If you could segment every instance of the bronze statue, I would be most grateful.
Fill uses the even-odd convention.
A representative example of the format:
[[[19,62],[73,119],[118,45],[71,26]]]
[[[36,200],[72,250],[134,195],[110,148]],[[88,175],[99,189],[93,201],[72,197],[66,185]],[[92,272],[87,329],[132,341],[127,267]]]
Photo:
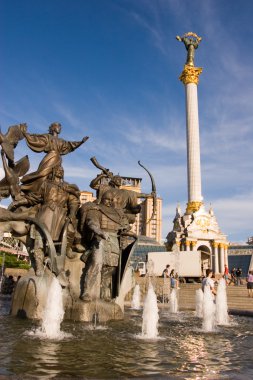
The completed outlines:
[[[176,36],[176,39],[184,43],[185,46],[187,51],[187,56],[186,65],[188,65],[194,67],[194,59],[195,49],[197,49],[199,44],[202,39],[201,37],[197,36],[198,35],[192,32],[188,32],[181,37],[180,36]]]
[[[12,166],[14,163],[14,150],[17,146],[18,142],[24,138],[23,132],[25,132],[27,127],[26,124],[21,124],[17,125],[11,126],[8,128],[8,132],[4,135],[0,130],[0,144],[2,148],[2,149],[6,156],[8,160],[9,165]]]
[[[11,195],[13,200],[9,207],[10,215],[14,215],[13,222],[8,221],[8,229],[20,238],[21,232],[28,235],[21,238],[23,242],[29,241],[28,245],[36,275],[40,276],[44,270],[43,262],[49,248],[51,267],[54,273],[59,274],[63,266],[65,255],[71,258],[75,256],[72,249],[74,240],[78,235],[76,214],[80,204],[78,187],[67,183],[63,181],[63,169],[61,165],[61,156],[75,150],[89,138],[87,136],[78,142],[70,142],[58,138],[61,128],[60,123],[52,123],[49,129],[49,134],[37,135],[28,134],[26,123],[10,127],[7,134],[0,134],[0,140],[2,147],[2,158],[5,176],[0,182],[0,196],[5,197]],[[25,175],[29,167],[29,160],[27,156],[15,163],[14,158],[14,150],[19,140],[25,137],[28,147],[34,151],[47,153],[40,163],[36,172]],[[61,245],[61,260],[55,257],[56,253],[54,242]],[[83,247],[79,245],[79,252],[83,251]],[[63,244],[63,237],[66,244]],[[34,244],[30,245],[33,240]]]
[[[8,165],[6,158],[6,154],[2,148],[1,155],[5,176],[0,182],[0,197],[5,198],[11,196],[15,201],[20,198],[21,188],[19,178],[23,176],[29,169],[30,165],[29,161],[28,156],[24,157],[17,162],[13,161],[11,165]]]
[[[18,202],[14,203],[12,207],[17,206],[36,207],[35,218],[46,227],[50,234],[53,242],[60,242],[62,232],[67,221],[67,238],[66,255],[72,258],[72,248],[74,240],[77,223],[76,215],[77,211],[80,206],[80,193],[77,186],[63,181],[64,173],[62,166],[55,167],[41,185],[39,191],[31,193],[27,192],[24,195]],[[44,263],[45,243],[39,230],[33,230],[31,235],[34,241],[34,254],[36,275],[41,276],[43,272]]]
[[[141,206],[139,203],[138,199],[144,199],[153,196],[153,212],[151,217],[149,221],[153,218],[156,210],[156,190],[154,180],[151,174],[139,161],[139,165],[143,167],[149,174],[152,182],[152,190],[151,194],[140,193],[130,190],[121,188],[122,183],[122,179],[119,175],[115,175],[107,169],[100,165],[97,161],[95,157],[92,157],[91,160],[94,165],[103,172],[90,182],[90,187],[97,191],[97,203],[99,204],[104,193],[108,191],[113,192],[114,203],[114,207],[118,209],[123,209],[127,217],[130,224],[134,223],[136,219],[136,215],[141,212]],[[103,180],[108,178],[110,180],[104,183],[103,184]]]
[[[61,156],[69,153],[73,151],[79,147],[88,140],[89,137],[85,137],[80,141],[76,142],[63,140],[57,136],[61,133],[61,123],[55,122],[50,125],[48,134],[30,134],[26,132],[26,128],[23,129],[23,134],[26,140],[27,145],[32,151],[37,152],[43,152],[47,153],[45,157],[42,160],[36,172],[28,174],[22,178],[22,190],[36,191],[40,186],[45,178],[47,178],[48,174],[51,173],[52,168],[59,166],[62,162]]]
[[[124,294],[121,285],[128,268],[130,257],[138,238],[130,229],[141,209],[139,199],[156,195],[155,186],[151,173],[139,163],[149,173],[152,183],[152,194],[141,194],[122,188],[122,177],[114,174],[100,165],[94,157],[90,160],[103,172],[91,181],[90,187],[97,190],[97,200],[80,206],[80,193],[77,186],[64,181],[64,170],[62,164],[62,155],[68,154],[82,145],[89,137],[76,142],[63,140],[59,136],[61,129],[60,123],[51,123],[48,134],[28,134],[26,123],[10,127],[6,134],[0,134],[1,154],[5,176],[0,182],[0,197],[11,197],[12,201],[7,210],[0,207],[0,232],[10,232],[26,245],[34,271],[30,271],[24,281],[24,286],[19,282],[17,291],[19,295],[13,305],[13,313],[26,305],[26,297],[30,294],[33,302],[28,301],[26,311],[34,310],[33,317],[37,318],[47,294],[48,285],[53,276],[57,276],[60,283],[66,290],[66,307],[73,319],[92,321],[94,306],[105,320],[121,318],[123,311],[121,304]],[[15,163],[14,150],[19,141],[24,138],[31,151],[46,153],[35,172],[27,174],[29,167],[29,160],[27,155]],[[153,213],[155,213],[155,198]]]
[[[85,269],[83,289],[81,299],[86,302],[98,299],[109,300],[116,297],[119,278],[121,247],[120,240],[123,235],[135,236],[130,231],[130,226],[128,220],[122,209],[113,208],[114,200],[114,195],[113,191],[106,191],[102,196],[101,203],[98,205],[94,203],[89,209],[86,215],[85,222],[83,227],[84,233],[91,232],[91,238],[88,250],[89,253]]]

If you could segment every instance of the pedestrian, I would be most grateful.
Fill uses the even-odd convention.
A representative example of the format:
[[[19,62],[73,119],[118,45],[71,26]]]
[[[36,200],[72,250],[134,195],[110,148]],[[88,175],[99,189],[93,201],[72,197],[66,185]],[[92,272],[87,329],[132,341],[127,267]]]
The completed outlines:
[[[212,279],[213,275],[213,270],[211,269],[207,269],[206,272],[206,276],[202,281],[202,291],[204,292],[205,287],[208,286],[209,286],[211,291],[213,295],[216,295],[216,291],[214,285],[214,280]]]
[[[248,297],[252,297],[253,299],[253,270],[250,270],[246,279],[247,283],[248,295]]]
[[[227,285],[228,285],[229,270],[227,265],[225,263],[224,270],[224,275],[223,276],[225,280]]]
[[[169,274],[169,270],[170,266],[171,265],[167,264],[165,269],[163,270],[162,277],[165,278],[169,278],[170,277]]]
[[[236,284],[236,268],[234,267],[231,271],[231,278],[229,284],[230,286],[231,283]]]
[[[236,271],[236,284],[238,287],[241,283],[242,269],[238,267]]]
[[[177,272],[176,275],[174,269],[172,269],[169,276],[170,277],[170,281],[171,289],[179,289],[178,286],[178,276]]]

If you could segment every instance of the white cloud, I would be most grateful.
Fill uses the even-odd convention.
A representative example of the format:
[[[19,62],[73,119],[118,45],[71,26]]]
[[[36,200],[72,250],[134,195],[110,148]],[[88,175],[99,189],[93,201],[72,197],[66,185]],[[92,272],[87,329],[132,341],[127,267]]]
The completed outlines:
[[[245,238],[245,242],[248,237],[253,235],[252,217],[253,213],[253,191],[248,193],[246,192],[242,194],[227,198],[223,198],[217,199],[212,201],[213,208],[219,224],[223,232],[227,234],[229,239],[233,241],[238,240],[240,236]]]

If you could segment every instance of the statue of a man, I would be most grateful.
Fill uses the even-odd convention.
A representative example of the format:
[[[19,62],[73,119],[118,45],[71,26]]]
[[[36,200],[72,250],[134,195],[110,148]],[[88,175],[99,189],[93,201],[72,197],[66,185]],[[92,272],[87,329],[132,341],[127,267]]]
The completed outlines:
[[[181,37],[180,36],[176,36],[176,39],[184,43],[185,46],[187,51],[187,58],[186,65],[188,65],[194,67],[194,57],[195,49],[197,49],[199,44],[202,39],[202,38],[197,36],[197,34],[190,32],[188,33],[187,33]]]
[[[108,184],[101,183],[102,179],[107,177],[107,174],[102,173],[90,182],[90,186],[93,190],[94,188],[97,192],[97,203],[100,204],[103,196],[107,191],[109,194],[113,194],[113,199],[114,205],[113,205],[116,209],[120,209],[124,210],[130,224],[132,224],[135,222],[136,216],[140,211],[141,207],[138,203],[138,198],[139,194],[137,192],[125,189],[121,189],[120,187],[122,184],[122,178],[118,175],[113,175],[111,176]]]
[[[115,297],[117,282],[117,270],[119,263],[119,257],[121,253],[120,242],[120,238],[121,234],[127,234],[131,235],[129,223],[127,218],[122,209],[117,209],[113,207],[114,195],[112,191],[106,191],[102,196],[101,203],[98,205],[94,203],[93,207],[90,207],[85,218],[85,224],[83,233],[87,233],[87,229],[91,234],[91,238],[89,248],[89,254],[85,269],[84,278],[83,290],[80,298],[86,302],[98,299],[110,300]]]
[[[80,206],[80,193],[77,186],[64,181],[64,171],[61,165],[51,170],[51,172],[42,184],[37,192],[30,192],[24,193],[22,198],[17,202],[13,202],[13,206],[19,207],[22,206],[30,207],[34,206],[37,207],[35,218],[46,227],[50,234],[53,241],[59,241],[65,224],[67,219],[70,221],[67,232],[67,242],[66,253],[68,257],[72,258],[72,247],[76,232],[77,223],[76,216],[77,211]],[[44,251],[45,247],[43,239],[40,232],[34,226],[31,230],[31,237],[34,241],[34,251],[35,271],[37,276],[41,276],[43,272]]]

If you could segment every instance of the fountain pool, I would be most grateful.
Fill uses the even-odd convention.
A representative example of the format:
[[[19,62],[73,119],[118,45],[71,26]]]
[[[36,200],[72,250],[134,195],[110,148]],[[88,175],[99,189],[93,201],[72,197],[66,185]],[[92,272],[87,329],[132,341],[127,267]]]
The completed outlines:
[[[231,326],[218,327],[216,333],[206,333],[201,330],[201,320],[194,316],[194,312],[180,312],[176,315],[169,315],[167,306],[159,311],[159,339],[147,340],[139,338],[142,327],[142,311],[127,309],[124,321],[116,321],[99,326],[95,330],[93,325],[86,323],[62,322],[61,330],[72,335],[60,340],[43,339],[29,333],[39,327],[35,321],[14,318],[8,315],[8,308],[5,301],[0,301],[0,379],[12,378],[39,379],[92,379],[134,378],[199,379],[248,379],[253,377],[253,319],[244,317],[231,317]]]

